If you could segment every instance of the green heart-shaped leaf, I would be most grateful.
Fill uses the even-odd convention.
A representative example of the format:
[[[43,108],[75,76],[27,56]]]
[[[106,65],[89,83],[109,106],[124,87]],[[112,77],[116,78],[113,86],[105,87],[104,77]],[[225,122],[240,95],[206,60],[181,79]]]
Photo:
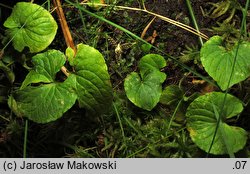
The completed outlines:
[[[134,72],[127,76],[124,83],[126,94],[129,100],[137,106],[141,108],[145,109],[149,111],[153,109],[159,101],[161,96],[162,90],[162,84],[166,78],[166,74],[161,72],[160,71],[159,69],[164,67],[165,65],[166,67],[166,62],[164,58],[162,56],[154,54],[150,54],[145,56],[141,59],[139,65],[141,78],[138,73]]]
[[[214,135],[217,123],[217,119],[216,112],[220,114],[221,112],[221,121],[210,153],[215,154],[228,154],[228,146],[233,153],[237,152],[245,146],[247,138],[247,134],[245,130],[239,127],[230,126],[226,123],[227,119],[228,119],[242,112],[243,108],[241,101],[235,97],[227,93],[227,95],[225,103],[223,102],[225,94],[218,92],[213,92],[199,97],[194,100],[187,109],[186,115],[187,119],[187,128],[193,141],[202,149],[207,152],[208,152],[210,146]],[[222,105],[224,104],[224,108]]]
[[[203,46],[201,50],[201,61],[204,67],[207,72],[218,84],[222,90],[226,90],[227,89],[229,80],[230,80],[229,87],[240,82],[244,80],[248,77],[250,76],[250,43],[248,42],[243,42],[239,44],[239,47],[237,55],[236,62],[232,76],[231,80],[230,77],[237,48],[236,47],[237,43],[231,50],[228,50],[222,46],[223,42],[221,37],[217,36],[213,36],[215,37],[210,38]]]
[[[4,26],[8,28],[7,30],[7,34],[11,40],[13,37],[13,44],[14,48],[20,52],[27,46],[30,50],[30,52],[39,52],[45,49],[53,40],[56,34],[57,28],[57,23],[49,12],[39,5],[25,2],[18,2],[14,7],[11,16],[4,22]]]
[[[166,78],[166,74],[156,71],[152,71],[154,72],[148,73],[141,81],[139,74],[134,72],[127,76],[124,83],[126,94],[130,101],[139,107],[147,110],[150,111],[154,108],[159,101],[162,92],[162,88],[161,84],[163,83]]]
[[[104,59],[101,53],[97,50],[92,47],[80,43],[77,47],[77,52],[74,58],[70,58],[69,63],[75,68],[75,73],[69,76],[74,82],[74,87],[78,96],[78,100],[81,107],[85,108],[93,113],[100,113],[106,111],[111,105],[112,100],[113,96],[112,93],[112,89],[110,81],[110,77],[108,73],[106,64]],[[68,54],[72,51],[67,50]]]
[[[24,116],[36,122],[41,123],[46,123],[55,120],[59,118],[69,109],[73,106],[77,98],[77,96],[73,88],[74,81],[69,78],[62,82],[56,82],[55,79],[56,73],[58,72],[65,62],[65,56],[59,51],[54,50],[50,50],[44,53],[38,54],[32,58],[34,65],[34,69],[30,71],[23,83],[21,88],[13,93],[8,102],[10,106],[17,116]],[[45,84],[41,84],[38,86],[27,86],[35,83],[47,83]]]
[[[34,69],[29,72],[24,81],[22,84],[21,89],[32,83],[41,83],[39,82],[47,83],[54,82],[56,75],[56,74],[64,64],[66,60],[66,59],[63,53],[59,51],[55,50],[48,50],[47,52],[41,53],[34,56],[33,55],[32,61],[34,65]]]

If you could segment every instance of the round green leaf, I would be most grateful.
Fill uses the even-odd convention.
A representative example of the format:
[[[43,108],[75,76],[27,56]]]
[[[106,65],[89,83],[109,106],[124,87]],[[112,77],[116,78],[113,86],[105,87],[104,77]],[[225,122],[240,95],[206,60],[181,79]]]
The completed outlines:
[[[7,35],[12,39],[13,37],[13,45],[15,49],[21,52],[26,46],[30,48],[30,52],[39,52],[43,50],[50,45],[54,38],[56,34],[57,28],[57,23],[49,12],[39,5],[25,2],[18,2],[14,7],[11,16],[7,18],[8,19],[4,22],[4,26],[9,29],[7,29]]]
[[[127,76],[124,83],[126,94],[129,100],[137,106],[146,110],[150,111],[156,106],[160,99],[162,91],[162,84],[166,78],[165,74],[159,71],[151,71],[151,72],[144,74],[144,76],[142,80],[139,75],[139,74],[134,72]]]
[[[207,72],[218,84],[222,90],[226,90],[230,77],[233,65],[235,55],[236,55],[237,43],[231,50],[227,50],[227,49],[223,47],[223,43],[222,38],[218,36],[213,36],[215,37],[210,38],[203,46],[201,50],[201,61],[204,67]],[[250,43],[248,42],[243,42],[239,44],[238,54],[237,55],[236,62],[231,80],[230,79],[229,87],[242,81],[249,77],[250,73]]]
[[[220,114],[221,112],[221,121],[210,153],[215,154],[227,154],[230,149],[234,153],[238,151],[244,147],[246,143],[247,138],[247,134],[245,130],[239,127],[230,126],[226,123],[227,119],[228,119],[242,112],[243,108],[241,101],[235,97],[229,94],[227,94],[226,100],[223,108],[223,105],[222,107],[225,94],[218,92],[213,92],[199,97],[194,100],[187,109],[186,115],[187,117],[187,128],[193,141],[202,149],[207,152],[208,152],[210,146],[214,135],[217,123],[217,117],[216,112]]]
[[[142,77],[143,77],[145,73],[149,70],[153,70],[151,71],[158,70],[158,71],[162,68],[166,66],[166,61],[161,55],[155,54],[148,54],[144,56],[141,59],[139,63],[140,73]]]
[[[70,75],[69,78],[72,78],[74,82],[74,87],[78,96],[79,105],[84,108],[93,113],[101,113],[107,110],[111,105],[113,97],[112,93],[112,89],[110,81],[110,77],[108,73],[106,64],[104,59],[102,55],[99,51],[92,47],[84,44],[79,44],[77,47],[77,52],[74,58],[69,59],[69,63],[74,67],[75,73]]]

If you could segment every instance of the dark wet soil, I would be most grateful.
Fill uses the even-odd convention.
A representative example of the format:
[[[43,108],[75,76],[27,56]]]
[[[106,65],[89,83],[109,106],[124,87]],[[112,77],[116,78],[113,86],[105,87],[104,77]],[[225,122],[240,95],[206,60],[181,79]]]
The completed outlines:
[[[191,33],[174,25],[160,19],[156,18],[149,28],[147,32],[146,37],[152,36],[154,29],[157,33],[157,36],[154,45],[164,44],[165,51],[170,54],[176,56],[180,55],[180,53],[185,47],[185,45],[195,45],[199,44],[198,37]],[[193,26],[185,0],[162,0],[160,1],[148,0],[145,5],[147,10],[191,26]],[[149,15],[144,12],[138,12],[130,11],[126,13],[128,13],[132,21],[128,23],[126,19],[117,16],[113,18],[115,22],[137,34],[140,35],[142,31],[147,25],[153,17]],[[202,13],[201,8],[205,10],[209,6],[206,2],[212,2],[214,1],[202,0],[193,0],[192,3],[193,9],[196,16],[197,22],[202,32],[207,35],[212,35],[206,30],[216,23],[214,20],[210,18],[204,17]],[[134,7],[139,7],[140,4],[134,3]]]

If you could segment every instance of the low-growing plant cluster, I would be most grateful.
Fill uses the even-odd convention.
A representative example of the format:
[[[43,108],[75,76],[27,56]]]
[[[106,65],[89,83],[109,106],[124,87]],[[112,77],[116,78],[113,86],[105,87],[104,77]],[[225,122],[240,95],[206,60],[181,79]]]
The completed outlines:
[[[189,26],[190,22],[186,24],[177,21],[179,17],[188,18],[183,11],[175,16],[175,20],[159,14],[148,9],[156,2],[146,1],[141,2],[129,1],[86,1],[80,2],[67,0],[61,5],[58,0],[35,2],[18,2],[11,8],[11,14],[5,18],[3,23],[2,44],[0,59],[0,104],[0,121],[1,125],[0,136],[0,155],[7,157],[57,157],[61,156],[74,157],[201,157],[207,156],[242,157],[249,157],[249,106],[250,46],[247,19],[249,0],[244,5],[236,0],[228,0],[215,3],[209,2],[201,10],[201,17],[212,21],[214,26],[206,30],[211,36],[203,34],[193,12],[194,2],[187,0],[186,14],[190,14],[195,29]],[[184,45],[176,49],[181,50],[172,57],[167,51],[165,39],[174,38],[152,26],[158,19],[163,24],[172,23],[168,30],[174,34],[184,28],[185,35],[191,35],[196,42]],[[134,28],[133,18],[139,14],[138,21],[143,20],[144,30],[141,25]],[[0,3],[1,11],[9,7],[3,3]],[[131,31],[120,25],[131,27]],[[117,20],[117,16],[121,18],[120,24]],[[153,6],[160,10],[160,6]],[[58,20],[54,11],[57,11]],[[72,37],[76,40],[74,44]],[[140,30],[142,34],[138,36]]]

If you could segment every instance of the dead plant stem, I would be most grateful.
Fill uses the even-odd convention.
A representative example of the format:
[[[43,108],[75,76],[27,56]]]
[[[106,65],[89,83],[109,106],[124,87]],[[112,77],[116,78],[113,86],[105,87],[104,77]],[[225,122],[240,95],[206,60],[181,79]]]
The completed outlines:
[[[63,33],[67,47],[71,47],[74,51],[76,54],[76,48],[73,41],[68,25],[62,8],[60,0],[53,0],[53,3],[56,10]],[[69,74],[69,73],[66,67],[62,65],[61,70],[68,78]]]

